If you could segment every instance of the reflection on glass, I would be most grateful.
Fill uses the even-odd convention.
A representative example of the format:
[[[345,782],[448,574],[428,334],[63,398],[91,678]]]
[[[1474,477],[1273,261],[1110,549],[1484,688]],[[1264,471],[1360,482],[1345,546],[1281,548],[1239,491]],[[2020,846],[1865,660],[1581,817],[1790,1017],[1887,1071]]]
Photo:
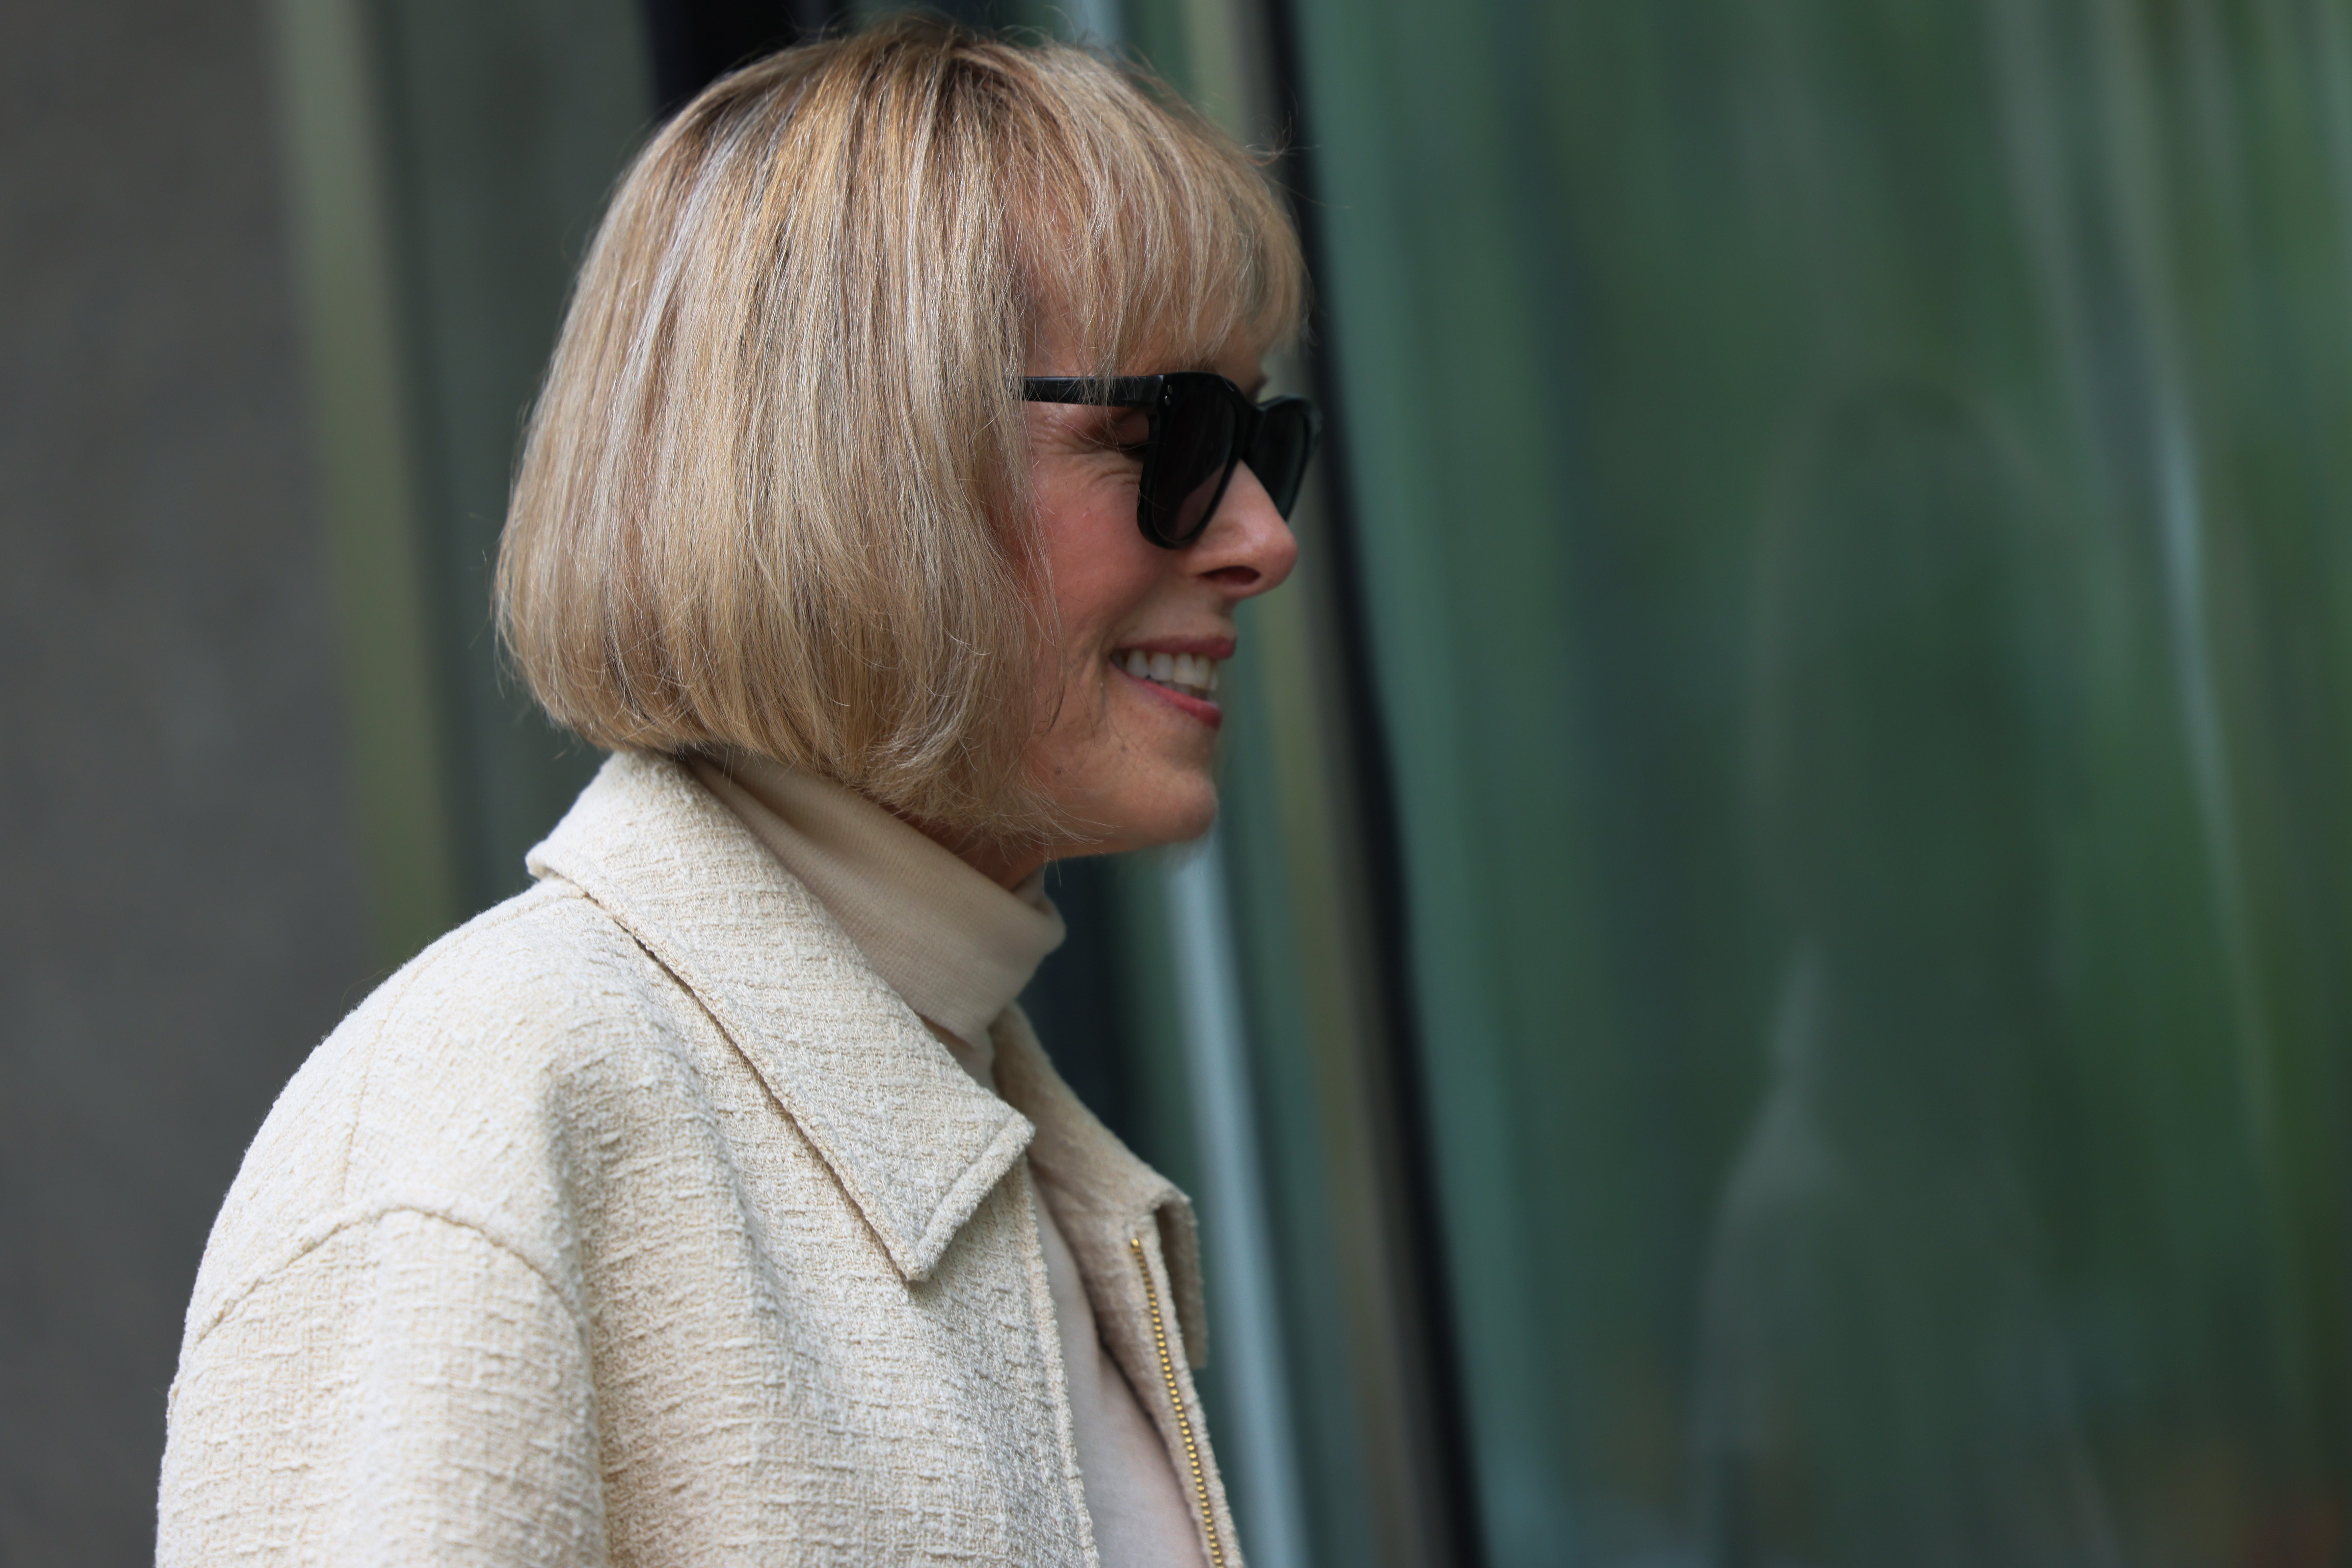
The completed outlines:
[[[1481,1531],[1493,1563],[2322,1568],[2352,1560],[2352,15],[2342,5],[2203,0],[1460,0],[1444,16],[1297,0],[1347,461],[1409,884],[1419,1032]]]
[[[1826,418],[1759,563],[1756,815],[1779,958],[1766,1085],[1727,1176],[1707,1247],[1696,1400],[1702,1537],[1721,1563],[2100,1565],[2116,1561],[2106,1507],[2083,1445],[2065,1355],[2039,1264],[2014,1117],[2053,1026],[2046,914],[2052,885],[2028,660],[2021,656],[2015,549],[2027,522],[2022,489],[1989,435],[1953,401],[1908,387],[1857,392]]]

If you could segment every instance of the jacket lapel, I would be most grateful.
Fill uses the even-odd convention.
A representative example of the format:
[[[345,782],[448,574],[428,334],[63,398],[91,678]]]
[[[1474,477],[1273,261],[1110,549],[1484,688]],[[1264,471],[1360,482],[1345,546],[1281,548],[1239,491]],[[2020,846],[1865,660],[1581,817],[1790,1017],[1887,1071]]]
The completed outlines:
[[[1083,1105],[1052,1065],[1019,1007],[1009,1008],[993,1027],[996,1082],[1003,1098],[1034,1124],[1038,1133],[1028,1153],[1033,1170],[1086,1277],[1098,1315],[1139,1313],[1141,1303],[1128,1288],[1136,1283],[1129,1243],[1149,1234],[1164,1252],[1178,1329],[1191,1364],[1205,1364],[1206,1334],[1195,1218],[1191,1203],[1168,1179],[1136,1156]]]
[[[686,770],[667,759],[623,754],[610,759],[557,827],[528,858],[532,873],[574,883],[703,1005],[835,1174],[905,1279],[926,1280],[976,1206],[1028,1147],[1034,1129],[1016,1110],[971,1081],[811,894]]]
[[[998,1088],[1038,1129],[1028,1163],[1084,1278],[1099,1335],[1160,1435],[1179,1484],[1193,1511],[1204,1561],[1242,1568],[1231,1510],[1202,1422],[1199,1394],[1188,1368],[1205,1363],[1205,1332],[1195,1224],[1191,1205],[1172,1184],[1136,1157],[1081,1104],[1050,1064],[1019,1007],[1009,1008],[993,1028]],[[1163,1345],[1158,1302],[1168,1303],[1176,1345]]]

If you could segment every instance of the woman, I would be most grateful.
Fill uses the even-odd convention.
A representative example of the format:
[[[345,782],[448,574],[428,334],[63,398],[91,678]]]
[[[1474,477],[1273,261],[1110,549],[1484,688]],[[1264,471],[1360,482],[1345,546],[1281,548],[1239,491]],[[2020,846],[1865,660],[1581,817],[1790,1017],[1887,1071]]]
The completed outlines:
[[[1293,234],[1253,165],[1182,107],[1091,56],[908,23],[779,55],[715,85],[657,136],[627,176],[586,265],[529,437],[499,564],[502,626],[520,668],[551,715],[616,754],[530,861],[537,887],[438,942],[357,1009],[296,1076],[256,1141],[213,1235],[189,1314],[162,1484],[162,1560],[1236,1564],[1240,1559],[1187,1367],[1202,1340],[1191,1210],[1069,1096],[1012,1001],[1062,930],[1038,883],[1048,860],[1194,837],[1213,816],[1217,665],[1232,652],[1235,605],[1282,582],[1296,552],[1283,519],[1314,437],[1311,409],[1255,403],[1260,352],[1293,330],[1304,285]]]

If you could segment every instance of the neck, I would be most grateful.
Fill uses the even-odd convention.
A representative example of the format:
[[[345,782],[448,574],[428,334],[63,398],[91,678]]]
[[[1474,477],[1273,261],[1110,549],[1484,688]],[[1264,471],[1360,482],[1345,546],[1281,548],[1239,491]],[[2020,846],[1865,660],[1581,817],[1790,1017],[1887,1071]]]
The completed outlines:
[[[1053,858],[1045,846],[1031,841],[1005,842],[982,837],[961,836],[904,813],[893,814],[951,852],[983,876],[1007,889],[1016,889]]]
[[[957,846],[950,843],[950,847],[976,870],[1008,889],[1018,888],[1048,861],[1049,857],[1041,849],[1014,849],[996,845]]]
[[[850,790],[759,758],[740,757],[730,773],[705,760],[694,764],[697,775],[834,917],[877,973],[919,1016],[970,1046],[983,1039],[992,1022],[1015,996],[1063,936],[1062,919],[1034,884],[1007,889],[993,875],[1017,869],[1006,856],[986,872],[911,823],[898,819]]]

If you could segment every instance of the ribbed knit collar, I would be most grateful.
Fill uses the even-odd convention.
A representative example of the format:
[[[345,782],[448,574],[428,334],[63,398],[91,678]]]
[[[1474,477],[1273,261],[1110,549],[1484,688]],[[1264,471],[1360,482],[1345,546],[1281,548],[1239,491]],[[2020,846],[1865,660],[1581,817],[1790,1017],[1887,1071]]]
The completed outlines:
[[[793,875],[806,885],[862,952],[877,973],[921,1017],[982,1057],[990,1051],[989,1026],[1018,995],[1043,960],[1065,940],[1065,921],[1042,889],[1042,870],[1011,891],[989,879],[947,848],[855,792],[764,759],[740,753],[689,763],[696,777],[730,808]],[[986,1081],[987,1063],[964,1062]]]

